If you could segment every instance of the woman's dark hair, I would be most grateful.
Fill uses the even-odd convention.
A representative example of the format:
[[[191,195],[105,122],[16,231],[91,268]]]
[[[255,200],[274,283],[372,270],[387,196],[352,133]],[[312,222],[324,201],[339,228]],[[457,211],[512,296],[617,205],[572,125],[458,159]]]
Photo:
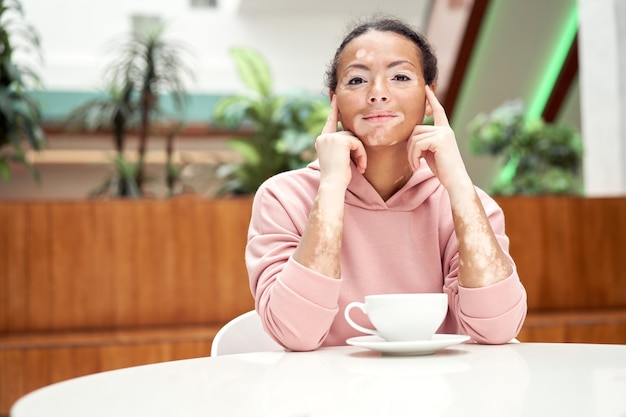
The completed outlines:
[[[376,17],[359,24],[350,31],[337,50],[333,59],[326,72],[325,79],[325,85],[331,92],[336,89],[338,81],[337,74],[340,56],[344,49],[352,40],[369,31],[392,32],[400,35],[410,40],[417,46],[420,55],[424,78],[427,85],[431,85],[437,80],[437,60],[427,39],[409,24],[402,20],[394,17]]]

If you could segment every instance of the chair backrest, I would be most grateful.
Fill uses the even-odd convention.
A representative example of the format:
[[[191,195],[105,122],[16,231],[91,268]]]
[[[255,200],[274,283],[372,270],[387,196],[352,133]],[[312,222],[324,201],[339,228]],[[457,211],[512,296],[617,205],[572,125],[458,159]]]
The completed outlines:
[[[261,320],[257,312],[252,310],[234,318],[223,326],[216,334],[213,340],[211,350],[211,356],[216,356],[242,353],[268,351],[281,351],[285,349],[270,337],[263,328]]]

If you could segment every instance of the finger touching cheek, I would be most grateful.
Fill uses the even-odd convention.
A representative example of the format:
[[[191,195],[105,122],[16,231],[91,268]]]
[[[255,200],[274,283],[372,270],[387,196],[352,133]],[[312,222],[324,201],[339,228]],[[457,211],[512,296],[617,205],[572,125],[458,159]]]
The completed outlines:
[[[419,168],[421,155],[421,151],[417,145],[418,144],[415,141],[409,142],[409,147],[408,154],[409,162],[413,171],[415,171]]]
[[[425,115],[428,116],[432,116],[433,114],[433,110],[431,104],[430,106],[430,102],[426,101],[425,108]]]

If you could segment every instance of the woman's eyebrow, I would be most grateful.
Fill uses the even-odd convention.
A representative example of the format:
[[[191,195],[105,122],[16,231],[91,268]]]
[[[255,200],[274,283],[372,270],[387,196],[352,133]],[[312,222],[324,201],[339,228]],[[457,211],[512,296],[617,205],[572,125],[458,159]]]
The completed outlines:
[[[411,62],[407,60],[398,60],[392,62],[388,64],[387,68],[391,68],[402,65],[407,64],[417,69],[416,65]],[[358,63],[348,64],[344,69],[344,71],[353,68],[365,70],[370,70],[370,67],[364,64]]]
[[[397,60],[399,61],[394,61],[389,64],[388,67],[389,68],[406,64],[410,65],[416,68],[418,68],[413,63],[407,60]]]
[[[345,67],[344,70],[344,71],[349,69],[356,68],[356,69],[369,70],[370,68],[366,65],[358,63],[353,63],[355,64],[350,64]]]

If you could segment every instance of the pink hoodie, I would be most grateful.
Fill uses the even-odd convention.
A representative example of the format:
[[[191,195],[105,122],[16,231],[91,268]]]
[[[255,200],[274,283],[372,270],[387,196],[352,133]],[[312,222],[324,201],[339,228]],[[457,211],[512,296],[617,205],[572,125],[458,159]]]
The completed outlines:
[[[294,261],[292,256],[300,240],[318,189],[320,174],[318,161],[314,161],[305,168],[276,175],[265,182],[255,195],[246,251],[246,260],[252,293],[267,333],[288,349],[298,351],[313,350],[320,346],[346,345],[346,338],[363,335],[348,325],[342,312],[350,301],[364,301],[364,295],[382,293],[446,292],[449,297],[449,312],[438,333],[460,333],[470,335],[475,342],[495,344],[504,343],[517,336],[527,313],[526,293],[515,270],[509,278],[494,285],[481,288],[463,288],[458,285],[459,253],[447,192],[424,161],[405,186],[385,202],[352,164],[352,180],[346,192],[341,264],[342,279],[326,277]],[[508,239],[504,231],[504,215],[498,204],[479,188],[479,194],[500,245],[508,253]],[[371,327],[365,315],[356,309],[352,311],[355,321]]]

